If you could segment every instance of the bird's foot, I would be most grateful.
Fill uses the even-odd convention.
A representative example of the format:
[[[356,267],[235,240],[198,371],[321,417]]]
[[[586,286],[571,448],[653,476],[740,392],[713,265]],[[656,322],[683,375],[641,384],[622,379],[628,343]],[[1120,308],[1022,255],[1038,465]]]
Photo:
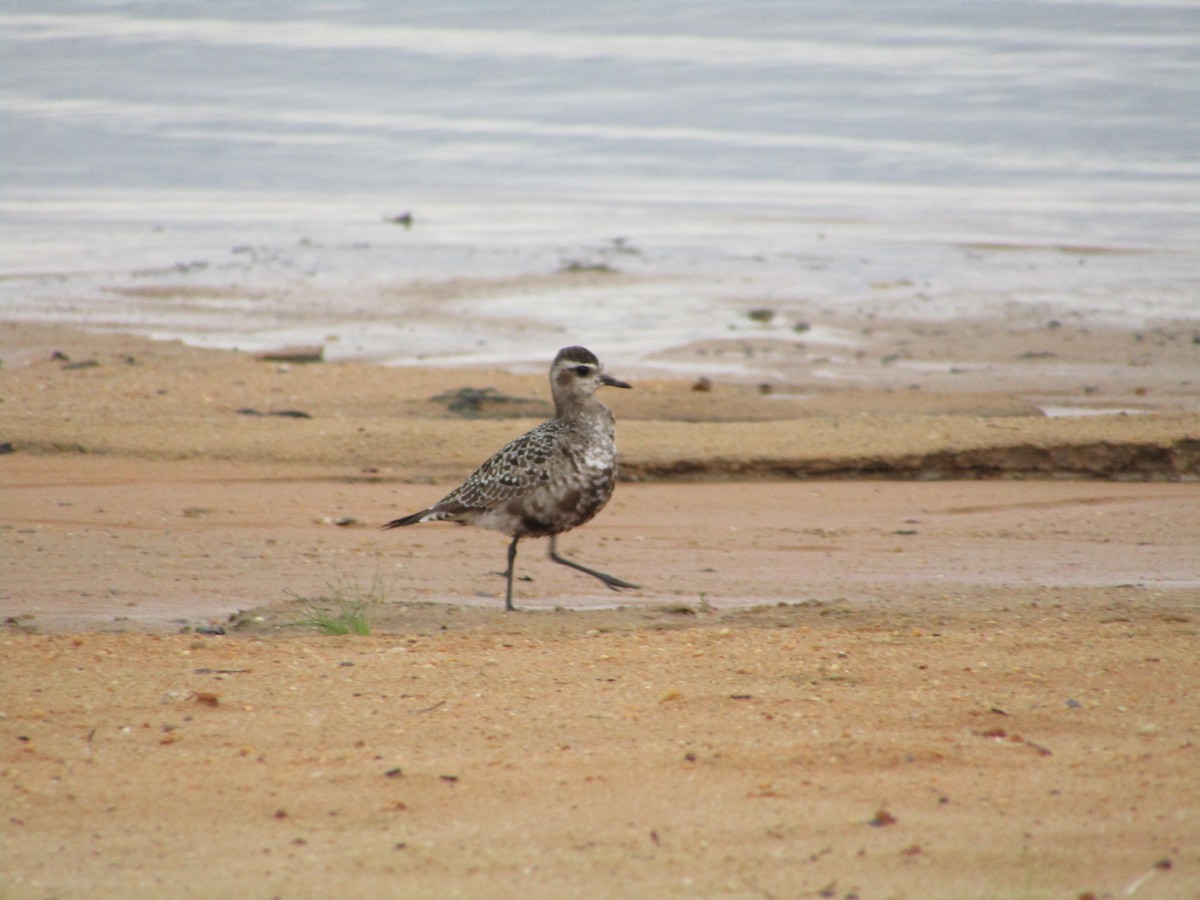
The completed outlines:
[[[610,575],[598,576],[602,582],[612,590],[633,589],[640,589],[640,585],[628,582]]]

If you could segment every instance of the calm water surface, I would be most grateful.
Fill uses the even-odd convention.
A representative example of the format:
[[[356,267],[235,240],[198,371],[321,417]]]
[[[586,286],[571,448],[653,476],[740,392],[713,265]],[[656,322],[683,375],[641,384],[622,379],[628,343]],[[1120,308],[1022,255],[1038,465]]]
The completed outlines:
[[[320,340],[331,356],[516,363],[543,359],[564,341],[590,343],[607,355],[645,360],[661,349],[730,333],[755,305],[776,307],[780,337],[799,319],[871,314],[915,318],[1068,315],[1098,322],[1200,317],[1200,3],[1045,0],[890,2],[594,2],[572,10],[557,2],[398,4],[381,2],[89,2],[0,3],[0,309],[6,317],[57,320],[247,348]],[[575,267],[612,269],[631,277],[580,282],[554,274]],[[387,220],[410,212],[411,228]]]

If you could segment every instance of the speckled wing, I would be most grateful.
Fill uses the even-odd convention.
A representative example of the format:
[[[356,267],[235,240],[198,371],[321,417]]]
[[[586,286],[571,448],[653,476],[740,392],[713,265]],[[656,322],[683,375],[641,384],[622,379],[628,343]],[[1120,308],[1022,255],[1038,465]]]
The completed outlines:
[[[538,426],[504,446],[485,462],[455,490],[429,508],[390,523],[385,528],[397,527],[422,522],[473,519],[473,515],[493,509],[510,500],[524,496],[549,480],[549,470],[555,447],[563,433],[563,426],[554,419]]]
[[[436,510],[447,508],[452,504],[460,506],[464,510],[488,510],[512,499],[524,496],[550,479],[549,470],[556,446],[563,429],[560,423],[551,420],[535,428],[506,445],[478,468],[461,486],[432,508]]]

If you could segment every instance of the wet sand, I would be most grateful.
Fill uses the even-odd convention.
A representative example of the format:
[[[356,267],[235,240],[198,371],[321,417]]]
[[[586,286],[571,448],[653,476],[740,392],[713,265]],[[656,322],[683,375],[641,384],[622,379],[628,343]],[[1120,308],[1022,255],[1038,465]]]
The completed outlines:
[[[792,400],[746,385],[640,380],[635,391],[612,394],[627,479],[598,520],[560,541],[564,553],[644,586],[621,595],[547,560],[539,541],[521,544],[517,614],[501,612],[504,537],[446,525],[381,533],[376,525],[439,497],[491,450],[538,419],[543,376],[285,362],[47,327],[3,325],[3,471],[0,706],[6,896],[363,896],[393,893],[428,896],[1200,896],[1196,622],[1200,622],[1200,415],[1179,368],[1186,342],[1166,340],[1111,400],[1156,406],[1143,414],[1047,418],[1031,407],[1079,399],[1076,382],[1041,381],[1042,390],[902,389],[865,381],[836,392],[799,384]],[[485,403],[483,419],[463,419],[431,396],[482,386],[531,403]],[[319,610],[363,612],[371,635],[330,637],[295,624]]]

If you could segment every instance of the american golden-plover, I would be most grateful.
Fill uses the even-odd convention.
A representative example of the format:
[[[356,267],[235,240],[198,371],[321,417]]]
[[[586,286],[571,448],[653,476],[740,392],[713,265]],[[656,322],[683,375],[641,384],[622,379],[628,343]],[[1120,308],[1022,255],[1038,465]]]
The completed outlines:
[[[597,357],[584,347],[572,346],[558,351],[549,373],[555,416],[512,441],[481,465],[462,485],[428,508],[385,524],[386,529],[433,521],[450,521],[497,531],[513,537],[508,547],[506,577],[506,610],[513,610],[513,574],[518,542],[525,537],[550,537],[549,556],[553,561],[592,575],[614,590],[639,586],[561,557],[556,550],[556,536],[590,521],[606,504],[614,491],[617,467],[614,416],[610,409],[593,396],[602,385],[629,389],[631,385],[605,374]]]

